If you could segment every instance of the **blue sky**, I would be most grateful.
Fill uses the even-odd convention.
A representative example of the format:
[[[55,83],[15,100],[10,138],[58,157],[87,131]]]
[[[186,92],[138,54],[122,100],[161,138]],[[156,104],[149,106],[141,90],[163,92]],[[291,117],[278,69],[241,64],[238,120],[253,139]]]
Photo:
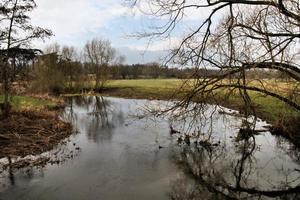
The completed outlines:
[[[137,11],[132,10],[124,5],[125,0],[36,0],[38,7],[32,14],[32,22],[36,25],[51,29],[55,35],[50,40],[46,40],[45,43],[35,43],[40,49],[46,45],[56,42],[62,45],[72,45],[79,49],[84,45],[86,41],[98,37],[111,40],[113,46],[119,50],[119,52],[127,57],[126,62],[130,64],[135,63],[144,63],[157,61],[166,54],[166,50],[168,50],[172,44],[179,43],[181,32],[176,30],[170,39],[153,41],[149,47],[148,43],[148,39],[139,39],[129,36],[134,34],[138,31],[142,31],[153,25],[163,23],[163,19],[157,19],[153,20],[150,16],[146,16]],[[191,19],[185,21],[185,24],[193,24],[193,21],[197,20],[198,15],[191,15]]]

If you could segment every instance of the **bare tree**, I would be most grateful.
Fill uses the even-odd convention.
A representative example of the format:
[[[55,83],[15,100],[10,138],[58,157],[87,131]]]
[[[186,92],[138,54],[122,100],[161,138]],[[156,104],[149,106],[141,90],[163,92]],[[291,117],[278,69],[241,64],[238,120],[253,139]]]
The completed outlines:
[[[71,46],[62,46],[56,43],[48,46],[44,49],[45,54],[40,56],[36,59],[34,73],[35,79],[32,83],[32,90],[39,92],[49,92],[57,95],[63,92],[73,92],[74,87],[78,87],[84,83],[85,75],[83,68],[83,63],[81,63],[80,58],[75,48]]]
[[[1,27],[0,31],[1,65],[2,82],[4,94],[4,98],[3,111],[4,116],[8,116],[9,112],[10,105],[9,98],[10,92],[10,88],[11,84],[14,79],[15,73],[13,73],[16,63],[17,56],[19,57],[23,55],[30,55],[31,57],[35,55],[36,50],[30,48],[30,42],[35,39],[42,39],[51,36],[52,32],[49,30],[38,27],[33,26],[30,22],[30,18],[27,13],[33,10],[36,6],[35,1],[33,0],[0,0],[0,21]]]
[[[87,42],[84,49],[84,52],[86,59],[87,62],[93,70],[93,72],[95,75],[95,90],[102,89],[104,85],[107,81],[108,79],[107,70],[108,66],[114,59],[116,54],[116,50],[111,46],[111,44],[109,40],[99,39],[94,39],[92,40]]]
[[[244,100],[244,111],[245,115],[255,114],[255,106],[249,93],[254,93],[271,97],[281,101],[295,111],[300,111],[299,96],[300,74],[299,56],[300,20],[299,0],[182,0],[152,0],[148,1],[138,0],[131,2],[145,13],[159,18],[168,19],[166,23],[149,31],[138,34],[142,37],[169,37],[183,23],[190,13],[199,14],[199,20],[191,27],[184,30],[185,35],[178,47],[173,49],[167,61],[182,65],[191,65],[196,67],[195,73],[191,78],[197,79],[193,83],[187,82],[189,90],[183,99],[175,106],[187,108],[192,101],[207,102],[219,104],[233,95],[239,95]],[[280,89],[279,85],[270,88],[266,80],[249,80],[246,73],[254,70],[262,70],[271,72],[275,70],[289,77],[288,88]],[[197,72],[202,69],[215,69],[220,70],[217,77],[198,77]]]
[[[59,54],[61,53],[61,49],[62,49],[60,44],[56,43],[52,43],[54,44],[50,44],[46,46],[44,50],[43,49],[44,54],[50,54],[54,53]]]
[[[74,76],[74,70],[75,72],[74,65],[75,67],[74,62],[75,62],[77,58],[77,54],[75,48],[71,46],[72,47],[66,46],[65,45],[62,49],[61,55],[63,62],[64,60],[66,70],[66,74],[68,78],[69,87],[71,90],[73,86]]]

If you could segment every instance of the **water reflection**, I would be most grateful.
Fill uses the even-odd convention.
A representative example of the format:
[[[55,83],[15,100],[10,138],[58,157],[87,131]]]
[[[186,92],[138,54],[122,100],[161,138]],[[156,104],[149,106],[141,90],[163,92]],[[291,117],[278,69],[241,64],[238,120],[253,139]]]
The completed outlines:
[[[10,183],[12,186],[15,185],[15,179],[12,167],[12,161],[10,157],[8,157],[8,164],[9,162],[8,170]]]
[[[96,143],[100,143],[111,139],[115,128],[123,125],[125,121],[124,116],[122,109],[117,108],[109,101],[111,100],[106,99],[101,96],[97,96],[81,97],[79,96],[77,97],[68,98],[68,108],[64,115],[64,118],[72,122],[76,127],[80,131],[84,130],[86,132],[88,139],[93,141]],[[74,111],[73,109],[85,111],[79,113]]]
[[[29,168],[25,171],[9,168],[0,177],[0,199],[96,199],[172,199],[176,200],[187,199],[266,199],[270,198],[285,199],[299,199],[300,172],[299,168],[299,150],[294,148],[290,143],[283,139],[272,136],[269,132],[247,132],[240,117],[229,115],[221,115],[215,107],[207,106],[207,113],[203,113],[203,118],[193,119],[188,116],[184,119],[158,118],[154,120],[147,118],[137,118],[132,116],[139,113],[139,109],[145,105],[162,105],[164,102],[140,100],[130,100],[115,98],[91,97],[75,97],[67,99],[68,106],[62,117],[72,122],[78,132],[70,137],[70,141],[58,149],[48,153],[56,159],[63,160],[58,156],[69,154],[70,158],[60,165],[46,165],[43,169]],[[177,144],[178,138],[182,138],[181,146]],[[258,123],[260,129],[264,125]],[[76,151],[79,146],[82,151]],[[170,126],[174,130],[170,132]],[[179,135],[176,130],[181,131]]]
[[[289,156],[293,161],[294,162],[299,164],[300,166],[300,147],[295,146],[295,145],[288,142],[286,141],[288,140],[282,137],[277,137],[276,144],[277,149],[281,151],[283,155],[284,154],[289,155]]]
[[[279,160],[271,159],[266,162],[266,160],[261,160],[260,154],[263,147],[257,141],[255,136],[242,139],[239,137],[233,138],[232,145],[224,142],[217,146],[211,146],[195,145],[194,147],[184,146],[179,156],[175,156],[175,160],[194,181],[183,184],[186,177],[184,177],[174,183],[173,190],[169,197],[174,200],[191,199],[264,199],[272,198],[279,199],[300,199],[300,175],[299,170],[288,166],[285,160]]]

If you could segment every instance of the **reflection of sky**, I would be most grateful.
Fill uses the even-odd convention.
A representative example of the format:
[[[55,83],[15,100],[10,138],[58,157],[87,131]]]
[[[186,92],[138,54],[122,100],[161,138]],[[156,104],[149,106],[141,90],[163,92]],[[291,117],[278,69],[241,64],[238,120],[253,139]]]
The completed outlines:
[[[142,101],[137,105],[128,104],[128,100],[121,100],[116,103],[114,98],[102,98],[88,97],[89,106],[87,108],[83,105],[78,104],[74,110],[81,113],[79,118],[81,131],[86,132],[89,139],[97,143],[103,143],[111,140],[115,131],[120,132],[124,130],[121,128],[129,124],[125,121],[130,118],[128,115],[130,111],[133,111],[147,101]],[[217,108],[216,110],[213,106],[208,106],[206,109],[205,116],[213,116],[208,118],[203,117],[195,120],[191,125],[188,121],[192,118],[187,118],[185,122],[179,121],[172,122],[174,126],[177,130],[189,131],[193,132],[194,130],[199,131],[206,137],[208,133],[212,132],[212,138],[214,142],[222,141],[225,145],[226,152],[223,157],[220,167],[225,168],[226,164],[229,170],[232,167],[230,162],[236,158],[240,158],[240,153],[236,145],[234,136],[238,133],[240,124],[242,120],[239,117],[227,115],[220,115]],[[266,132],[256,137],[256,145],[257,149],[253,154],[254,159],[253,164],[253,171],[255,172],[251,178],[252,181],[258,179],[261,177],[268,177],[266,180],[262,179],[257,183],[264,185],[268,185],[269,177],[273,177],[271,182],[279,184],[285,178],[286,174],[282,173],[278,173],[278,169],[286,169],[285,173],[298,167],[298,164],[293,161],[277,144],[279,140],[270,134]],[[160,120],[167,120],[160,119],[156,119],[157,124],[152,125],[151,120],[145,121],[151,125],[144,125],[152,130],[152,132],[158,135],[160,134]],[[164,101],[154,101],[151,103],[147,103],[147,108],[154,107],[164,107]],[[257,125],[257,129],[262,130],[266,123],[258,120]],[[87,113],[82,112],[82,108],[86,109]],[[139,135],[133,135],[134,138],[139,138]],[[137,139],[135,143],[139,144],[139,139]],[[271,176],[276,172],[277,176]],[[93,115],[92,113],[96,111]]]

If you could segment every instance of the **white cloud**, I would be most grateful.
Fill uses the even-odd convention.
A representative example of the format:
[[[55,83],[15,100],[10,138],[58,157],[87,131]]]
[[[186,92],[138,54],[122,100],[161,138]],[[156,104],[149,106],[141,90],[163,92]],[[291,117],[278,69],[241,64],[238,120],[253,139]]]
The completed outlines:
[[[168,54],[168,52],[160,51],[152,51],[138,50],[126,47],[121,47],[118,49],[120,53],[126,57],[126,63],[129,64],[144,63],[157,62],[161,62]]]
[[[160,41],[156,40],[153,42],[149,41],[148,45],[143,44],[141,45],[129,45],[128,47],[133,50],[144,51],[168,51],[178,47],[180,44],[182,40],[182,38],[178,37],[170,37],[162,39],[158,40]]]
[[[157,52],[164,51],[164,52],[177,47],[181,41],[181,38],[177,37],[172,37],[165,39],[155,40],[147,46],[147,38],[144,43],[129,37],[127,41],[121,37],[124,33],[129,35],[135,33],[129,32],[134,29],[143,30],[142,26],[145,26],[145,30],[151,31],[151,20],[157,23],[153,24],[165,23],[167,17],[157,18],[151,16],[144,18],[144,14],[136,9],[133,15],[134,9],[132,11],[124,5],[125,0],[36,0],[38,7],[31,15],[33,24],[38,25],[42,27],[51,29],[55,35],[52,39],[46,41],[47,44],[57,42],[60,44],[72,45],[79,48],[83,46],[86,41],[94,37],[101,36],[111,40],[115,47],[126,46],[133,51],[159,51]],[[205,17],[209,11],[208,9],[194,9],[187,12],[184,20],[191,20],[199,23]],[[187,23],[183,22],[181,28],[172,36],[185,34],[183,31],[189,30],[191,23]],[[140,9],[144,11],[149,11],[149,5],[150,1],[146,0],[141,1]],[[38,48],[44,49],[45,44],[34,42],[34,45]],[[152,6],[152,9],[157,9],[157,6]],[[191,1],[199,1],[197,0],[188,0]],[[130,20],[132,16],[132,23]],[[117,19],[116,22],[112,20]],[[124,21],[122,18],[124,15]],[[148,21],[150,24],[148,27]]]
[[[127,8],[123,7],[118,1],[106,0],[100,0],[96,1],[88,0],[36,0],[38,7],[32,14],[32,20],[33,24],[38,25],[42,27],[51,29],[55,35],[53,40],[61,42],[68,39],[73,38],[78,38],[81,36],[87,36],[87,35],[95,32],[109,23],[113,18],[120,16],[126,12]]]

